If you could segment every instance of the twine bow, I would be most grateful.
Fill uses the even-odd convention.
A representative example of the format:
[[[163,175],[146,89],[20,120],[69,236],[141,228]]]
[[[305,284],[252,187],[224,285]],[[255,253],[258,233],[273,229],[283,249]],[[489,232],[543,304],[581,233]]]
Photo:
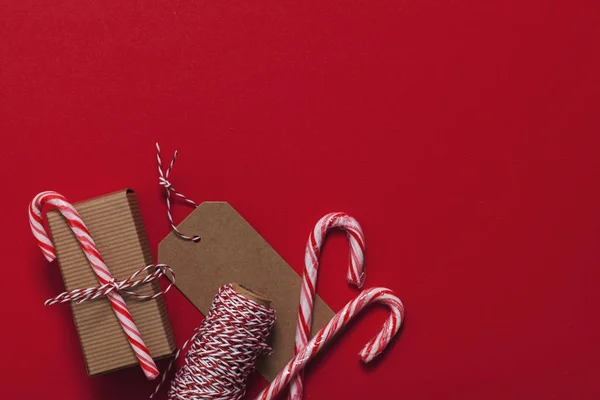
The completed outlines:
[[[198,235],[188,236],[179,231],[174,222],[171,211],[171,194],[173,194],[192,207],[196,208],[197,204],[195,202],[176,190],[174,188],[169,180],[169,176],[173,168],[178,155],[178,150],[175,151],[172,159],[167,168],[163,172],[162,165],[162,161],[160,155],[160,147],[158,143],[156,143],[157,157],[159,180],[159,185],[163,187],[166,193],[167,215],[171,226],[176,235],[185,240],[192,241],[196,243],[202,239]]]
[[[151,300],[167,293],[175,283],[175,274],[170,266],[163,264],[152,264],[142,268],[124,280],[119,281],[113,278],[108,282],[96,287],[66,291],[56,296],[45,301],[45,306],[70,302],[74,302],[80,304],[86,301],[96,299],[100,297],[105,296],[114,291],[134,296],[142,300]],[[163,290],[151,295],[144,295],[128,290],[141,285],[147,284],[159,279],[163,276],[169,280],[169,285]],[[139,275],[154,268],[152,272],[140,279],[136,279]]]

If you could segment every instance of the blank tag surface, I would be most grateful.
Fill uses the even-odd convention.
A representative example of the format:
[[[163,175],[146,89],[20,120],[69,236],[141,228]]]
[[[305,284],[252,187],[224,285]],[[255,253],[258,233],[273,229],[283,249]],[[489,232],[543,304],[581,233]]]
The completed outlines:
[[[301,279],[298,275],[234,208],[225,202],[203,202],[178,227],[182,232],[199,235],[202,239],[199,243],[183,240],[172,232],[159,244],[158,262],[171,266],[176,274],[176,285],[186,298],[200,311],[206,316],[219,286],[233,282],[241,284],[264,295],[272,301],[271,306],[277,311],[277,321],[269,339],[274,352],[271,356],[262,357],[257,366],[258,370],[270,382],[292,357],[293,353],[301,283]],[[335,314],[320,297],[316,295],[313,322],[313,333],[322,328]]]

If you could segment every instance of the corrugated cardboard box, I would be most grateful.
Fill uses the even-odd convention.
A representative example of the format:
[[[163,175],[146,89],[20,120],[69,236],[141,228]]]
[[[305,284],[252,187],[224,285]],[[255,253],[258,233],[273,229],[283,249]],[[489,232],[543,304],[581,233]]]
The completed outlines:
[[[88,228],[108,268],[117,280],[122,280],[153,261],[138,205],[135,193],[130,189],[74,204]],[[95,375],[139,364],[108,300],[104,297],[79,304],[71,303],[73,315],[89,375]],[[58,262],[67,292],[79,288],[95,287],[99,285],[97,278],[73,233],[62,216],[58,211],[50,211],[47,215],[50,232],[56,249]],[[157,359],[172,355],[176,346],[163,298],[161,297],[148,301],[139,300],[131,296],[124,296],[130,311],[153,358]],[[150,284],[136,287],[135,291],[142,294],[151,294],[160,290],[159,283],[155,281]]]

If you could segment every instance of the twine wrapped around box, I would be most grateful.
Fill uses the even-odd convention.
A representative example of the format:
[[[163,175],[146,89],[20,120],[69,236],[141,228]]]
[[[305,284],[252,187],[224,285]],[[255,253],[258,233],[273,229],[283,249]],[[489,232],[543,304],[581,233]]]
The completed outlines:
[[[52,241],[47,236],[41,222],[41,204],[36,204],[37,196],[30,208],[32,229],[45,256],[51,261],[56,254],[67,292],[58,296],[55,300],[74,298],[80,300],[93,295],[94,301],[71,302],[73,315],[89,375],[95,375],[135,365],[140,363],[148,378],[153,379],[158,373],[152,359],[163,358],[172,355],[175,350],[175,343],[163,299],[156,296],[161,290],[155,277],[165,272],[160,268],[149,275],[155,275],[154,279],[149,278],[147,265],[152,264],[152,258],[142,221],[135,193],[129,189],[76,204],[74,207],[50,196],[48,202],[63,209],[47,212],[47,218]],[[119,294],[120,289],[126,289],[138,281],[145,283],[136,288],[136,295],[149,301],[129,300],[125,302]]]

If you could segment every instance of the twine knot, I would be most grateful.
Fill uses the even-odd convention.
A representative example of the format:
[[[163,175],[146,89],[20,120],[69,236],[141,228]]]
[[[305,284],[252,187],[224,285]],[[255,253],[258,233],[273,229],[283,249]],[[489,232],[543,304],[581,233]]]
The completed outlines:
[[[189,236],[182,233],[176,226],[173,220],[171,209],[171,196],[172,194],[189,205],[195,208],[198,206],[195,202],[176,190],[169,181],[169,177],[178,156],[178,152],[175,151],[172,159],[167,168],[164,171],[162,167],[162,162],[160,154],[160,147],[158,143],[156,143],[158,170],[159,185],[165,188],[167,209],[167,215],[171,226],[174,233],[181,238],[196,243],[200,242],[201,238],[197,235]]]
[[[168,190],[172,190],[172,184],[168,180],[161,176],[159,176],[159,185],[163,187]]]
[[[141,300],[152,300],[168,292],[175,283],[175,274],[171,267],[164,264],[152,264],[142,268],[124,280],[118,280],[113,277],[104,283],[96,287],[66,291],[53,298],[46,300],[44,304],[47,306],[61,303],[72,302],[79,304],[89,300],[93,300],[115,291],[136,297]],[[163,290],[151,295],[144,295],[128,290],[138,286],[150,283],[163,277],[169,279],[169,285]],[[140,275],[152,269],[154,270],[140,279],[136,279]]]

